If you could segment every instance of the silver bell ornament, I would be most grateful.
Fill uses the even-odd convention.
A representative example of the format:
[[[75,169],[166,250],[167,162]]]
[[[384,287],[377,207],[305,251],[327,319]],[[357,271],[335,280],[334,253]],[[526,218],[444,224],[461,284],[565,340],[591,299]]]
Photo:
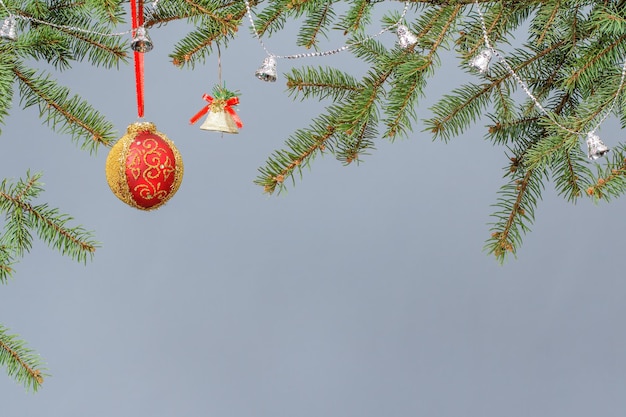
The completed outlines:
[[[398,25],[397,29],[398,43],[401,48],[406,49],[416,44],[418,40],[417,36],[410,31],[407,26],[402,25]]]
[[[255,73],[256,77],[263,81],[270,82],[275,82],[277,77],[276,72],[276,64],[277,66],[276,60],[274,56],[269,56],[264,59],[262,64],[259,68]]]
[[[139,26],[135,31],[131,45],[132,50],[136,52],[143,53],[147,53],[153,49],[153,44],[151,40],[145,27]]]
[[[4,21],[0,30],[0,38],[1,38],[13,41],[17,40],[16,27],[17,23],[14,16],[9,16],[4,19]]]
[[[223,111],[210,111],[207,116],[204,122],[200,127],[200,129],[234,134],[238,134],[239,130],[236,124],[231,115]]]
[[[609,149],[594,132],[589,132],[587,135],[587,139],[586,141],[588,149],[588,159],[595,160],[603,156],[610,151]]]
[[[490,48],[485,48],[477,55],[470,61],[469,65],[473,68],[477,70],[481,73],[485,73],[488,70],[490,61],[494,54]]]

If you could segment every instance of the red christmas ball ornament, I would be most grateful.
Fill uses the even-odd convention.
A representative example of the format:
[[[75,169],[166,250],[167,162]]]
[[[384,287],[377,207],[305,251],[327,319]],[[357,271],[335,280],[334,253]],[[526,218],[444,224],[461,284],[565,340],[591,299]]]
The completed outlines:
[[[126,204],[141,210],[153,210],[165,204],[177,191],[181,184],[184,170],[182,158],[174,143],[162,133],[157,131],[155,124],[148,122],[132,123],[127,129],[127,133],[119,139],[109,152],[106,163],[106,176],[109,186],[115,195]]]

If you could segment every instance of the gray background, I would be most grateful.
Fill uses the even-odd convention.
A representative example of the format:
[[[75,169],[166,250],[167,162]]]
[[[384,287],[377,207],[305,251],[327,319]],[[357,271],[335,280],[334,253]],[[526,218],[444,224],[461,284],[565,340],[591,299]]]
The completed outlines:
[[[5,376],[0,377],[1,417],[60,416],[66,417],[137,416],[319,417],[446,416],[623,416],[626,411],[624,387],[626,381],[623,258],[623,200],[595,205],[585,198],[574,206],[560,199],[548,183],[532,229],[518,255],[502,266],[482,251],[505,160],[504,150],[483,141],[481,126],[447,144],[431,141],[418,125],[410,139],[391,144],[378,139],[377,150],[360,165],[344,167],[330,155],[316,160],[311,171],[286,194],[270,198],[251,182],[268,155],[323,108],[316,102],[294,102],[287,96],[282,75],[276,84],[263,83],[252,75],[265,55],[244,27],[222,56],[223,77],[229,88],[242,91],[239,112],[245,126],[238,135],[221,135],[188,125],[188,120],[204,103],[201,98],[218,81],[215,57],[193,71],[176,69],[166,57],[174,41],[187,30],[180,24],[151,30],[156,49],[146,56],[146,118],[177,144],[185,163],[185,176],[179,193],[161,210],[146,213],[127,207],[111,194],[103,174],[107,148],[90,157],[67,138],[41,126],[36,109],[14,110],[0,136],[2,177],[22,178],[28,168],[43,171],[46,190],[42,200],[76,216],[76,221],[95,231],[102,246],[86,267],[60,255],[39,242],[17,269],[16,278],[0,290],[0,321],[22,337],[45,358],[52,375],[34,395]],[[113,121],[121,134],[136,118],[132,64],[115,71],[80,65],[59,75],[59,79],[87,98]],[[418,113],[428,118],[428,105],[452,87],[450,80],[470,77],[453,55],[445,60]],[[346,53],[316,60],[279,61],[279,74],[305,64],[354,65]],[[288,32],[269,39],[268,46],[279,54],[299,52]],[[610,147],[623,136],[612,117],[599,132]],[[380,38],[392,47],[396,36],[387,33]],[[327,45],[332,48],[343,41],[332,37]]]

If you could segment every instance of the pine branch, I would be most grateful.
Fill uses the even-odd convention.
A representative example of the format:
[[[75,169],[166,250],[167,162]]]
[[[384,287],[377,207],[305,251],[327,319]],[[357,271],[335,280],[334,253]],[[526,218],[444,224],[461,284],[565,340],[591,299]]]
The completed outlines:
[[[197,10],[193,8],[184,0],[168,0],[168,1],[160,1],[156,10],[151,10],[150,14],[146,16],[144,23],[145,27],[150,28],[154,26],[159,26],[173,21],[186,20],[194,26],[202,23],[202,15]]]
[[[75,140],[83,138],[81,148],[92,152],[96,151],[99,145],[109,146],[118,138],[112,134],[113,128],[111,123],[106,121],[104,117],[99,114],[86,102],[76,95],[68,99],[70,89],[60,86],[47,75],[43,73],[37,73],[33,70],[26,68],[20,64],[16,64],[12,69],[20,84],[21,101],[24,108],[35,105],[39,106],[41,116],[45,116],[48,123],[52,128],[61,132],[71,134]]]
[[[14,251],[6,245],[0,244],[0,284],[7,284],[8,279],[12,277],[14,271],[12,267],[16,262],[15,258],[13,256]]]
[[[197,62],[203,63],[210,54],[214,43],[218,40],[222,38],[222,33],[216,27],[203,27],[191,32],[177,44],[174,51],[170,56],[174,65],[178,66],[189,65],[192,69]]]
[[[24,341],[20,340],[18,336],[13,334],[8,334],[8,329],[0,324],[0,365],[6,367],[7,374],[28,389],[37,391],[43,383],[46,370],[40,357],[34,351],[27,347]]]
[[[68,256],[77,261],[85,263],[88,257],[92,257],[97,247],[92,234],[81,226],[67,227],[67,223],[74,219],[66,214],[61,214],[57,208],[51,208],[46,204],[33,205],[30,201],[38,196],[43,190],[42,185],[39,181],[41,174],[31,176],[28,172],[26,181],[20,180],[15,184],[5,180],[0,183],[0,211],[6,213],[4,231],[0,238],[0,265],[4,265],[0,270],[0,282],[5,283],[13,271],[11,264],[31,249],[32,245],[32,231],[36,232],[40,239],[62,254]]]
[[[256,184],[262,186],[265,193],[273,194],[278,187],[279,193],[285,189],[284,183],[287,178],[293,178],[293,174],[296,169],[302,176],[302,168],[310,164],[315,155],[324,152],[327,148],[332,151],[336,136],[336,124],[333,116],[322,115],[313,121],[309,128],[296,131],[286,142],[286,150],[275,151],[263,167],[259,169],[260,174],[255,181]],[[337,109],[330,109],[328,113],[332,114]]]
[[[84,0],[85,8],[90,11],[92,16],[96,16],[97,20],[110,23],[114,25],[124,22],[124,11],[122,7],[122,2],[118,0]]]
[[[488,133],[487,137],[496,144],[501,145],[516,141],[519,137],[529,137],[531,132],[535,127],[540,118],[539,116],[527,118],[529,117],[515,118],[508,121],[501,121],[499,117],[493,115],[489,115],[493,122],[493,124],[488,126]]]
[[[332,6],[334,1],[324,0],[316,0],[305,3],[307,6],[308,15],[301,26],[297,38],[297,45],[303,46],[308,49],[315,48],[318,42],[319,35],[326,36],[327,34],[327,29],[330,23],[334,22],[335,15]]]
[[[174,65],[179,66],[187,65],[193,68],[197,62],[203,63],[213,50],[213,45],[218,42],[222,45],[227,46],[230,39],[235,36],[242,18],[245,14],[245,8],[238,4],[216,5],[205,6],[196,1],[190,0],[185,0],[190,10],[184,15],[189,16],[200,16],[194,21],[195,29],[177,43],[173,52],[170,56]]]
[[[377,110],[373,105],[370,109],[371,113],[351,129],[346,132],[337,143],[336,158],[346,166],[354,162],[360,163],[362,156],[367,155],[369,149],[374,149],[374,144],[373,140],[377,137],[378,132],[376,127],[378,121]]]
[[[608,201],[613,198],[617,198],[626,192],[626,149],[623,144],[618,147],[613,149],[613,155],[610,161],[603,167],[598,167],[598,173],[596,177],[590,184],[586,191],[589,196],[596,200],[602,199]]]
[[[393,139],[399,136],[407,136],[411,129],[412,123],[418,119],[415,110],[418,98],[423,96],[423,92],[426,85],[425,74],[429,67],[425,57],[420,55],[412,54],[407,54],[405,61],[396,67],[396,73],[393,80],[390,82],[391,88],[387,96],[387,104],[385,108],[386,117],[384,123],[387,128],[383,136]]]
[[[7,115],[12,104],[13,94],[13,78],[11,75],[11,70],[14,64],[15,57],[13,53],[5,49],[0,46],[0,124],[4,124],[4,120]]]
[[[534,222],[534,211],[543,189],[542,181],[543,173],[532,170],[522,171],[514,162],[512,166],[513,174],[510,181],[500,189],[498,201],[495,205],[499,210],[491,216],[496,219],[491,228],[492,233],[484,248],[501,262],[504,261],[508,253],[515,255],[518,247],[521,245],[522,235],[529,231],[529,223]]]
[[[294,98],[301,94],[301,99],[314,98],[321,100],[330,99],[336,102],[346,99],[352,95],[362,91],[362,87],[354,77],[342,71],[332,68],[317,68],[307,67],[302,70],[296,68],[292,68],[291,73],[286,75],[288,91]]]
[[[351,52],[358,58],[371,65],[378,63],[384,59],[388,59],[389,53],[385,46],[381,43],[373,39],[368,40],[363,36],[355,36],[353,43],[352,41]]]
[[[590,21],[593,22],[593,30],[597,31],[601,34],[609,37],[620,36],[626,29],[626,19],[623,14],[623,8],[620,12],[620,8],[614,3],[607,4],[599,4],[592,13],[590,17]]]
[[[538,34],[536,43],[541,45],[548,34],[548,32],[554,29],[554,22],[561,7],[560,1],[557,2],[546,4],[541,5],[537,13],[537,17],[534,23],[536,23],[538,19],[542,20],[542,27]]]
[[[267,7],[260,12],[256,14],[255,25],[257,32],[257,34],[252,33],[252,35],[262,37],[266,35],[270,35],[273,33],[283,29],[288,17],[288,12],[294,7],[290,7],[291,0],[279,0],[270,2]]]
[[[343,34],[346,35],[349,33],[362,32],[364,27],[365,27],[370,23],[371,19],[372,3],[367,0],[355,0],[351,8],[340,19],[337,25],[337,29],[343,30]]]
[[[617,63],[623,61],[624,51],[623,45],[626,38],[626,34],[623,34],[607,44],[603,40],[599,40],[588,47],[581,47],[581,54],[580,58],[572,63],[574,68],[573,72],[565,81],[565,86],[570,89],[575,89],[588,90],[598,83],[599,79],[605,75],[605,69],[613,67]]]
[[[569,202],[575,202],[583,194],[584,184],[590,183],[591,173],[587,165],[587,161],[586,157],[579,148],[578,143],[562,156],[563,157],[554,161],[552,165],[552,170],[556,189],[559,195],[564,196]]]
[[[446,142],[452,138],[458,136],[474,122],[483,116],[490,102],[492,93],[494,88],[500,80],[490,83],[486,83],[481,85],[469,84],[456,89],[450,94],[444,95],[442,100],[435,104],[431,109],[435,116],[424,121],[425,129],[430,131],[433,135],[435,139],[440,138]]]
[[[533,146],[529,148],[524,159],[525,165],[531,169],[541,169],[565,159],[573,147],[579,147],[579,136],[567,132],[557,131],[550,134],[543,134],[541,140],[536,142]]]

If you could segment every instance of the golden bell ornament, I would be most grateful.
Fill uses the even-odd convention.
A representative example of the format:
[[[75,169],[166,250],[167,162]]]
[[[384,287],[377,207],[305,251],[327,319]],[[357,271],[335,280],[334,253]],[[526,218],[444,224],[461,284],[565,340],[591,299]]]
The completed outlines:
[[[153,44],[151,40],[145,27],[141,26],[135,30],[135,34],[131,43],[131,49],[136,52],[143,53],[147,53],[153,49]]]
[[[16,28],[17,23],[14,16],[9,16],[5,18],[1,28],[0,29],[0,38],[9,40],[14,41],[17,39]]]
[[[204,122],[200,127],[200,129],[212,131],[216,131],[220,132],[237,134],[239,131],[236,124],[231,115],[223,111],[213,111],[213,110],[208,113],[207,117]]]

